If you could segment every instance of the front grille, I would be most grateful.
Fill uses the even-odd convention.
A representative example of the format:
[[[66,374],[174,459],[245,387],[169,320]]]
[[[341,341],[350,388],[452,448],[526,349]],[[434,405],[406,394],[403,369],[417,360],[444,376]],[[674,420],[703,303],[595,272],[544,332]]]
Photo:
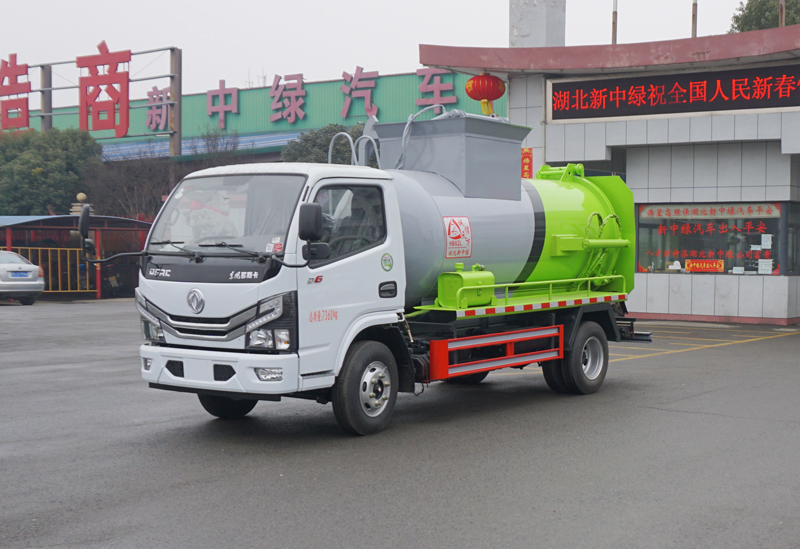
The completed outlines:
[[[171,360],[166,363],[166,369],[174,376],[184,378],[184,367],[182,361]]]
[[[219,318],[197,317],[188,317],[172,315],[169,315],[169,318],[174,321],[186,323],[218,324],[223,325],[227,325],[231,318]]]
[[[225,364],[214,364],[213,368],[214,370],[214,381],[226,381],[232,378],[236,373],[233,367],[229,365]]]

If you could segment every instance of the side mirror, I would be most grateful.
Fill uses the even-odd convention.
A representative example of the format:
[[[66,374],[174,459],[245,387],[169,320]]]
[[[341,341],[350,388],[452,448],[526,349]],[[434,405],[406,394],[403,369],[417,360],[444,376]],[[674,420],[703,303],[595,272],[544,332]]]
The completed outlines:
[[[323,227],[322,206],[317,203],[305,203],[300,206],[299,215],[299,238],[305,241],[312,242],[319,241],[323,235]]]
[[[93,240],[84,237],[83,242],[83,249],[84,253],[87,257],[96,255],[96,248]]]
[[[89,226],[90,206],[86,203],[82,208],[78,224],[78,229],[79,233],[83,239],[87,239],[89,232]]]

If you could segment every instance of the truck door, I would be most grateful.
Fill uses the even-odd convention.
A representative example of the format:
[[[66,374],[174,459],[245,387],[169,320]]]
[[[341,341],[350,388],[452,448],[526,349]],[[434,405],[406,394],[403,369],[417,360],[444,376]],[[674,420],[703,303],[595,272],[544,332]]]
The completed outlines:
[[[323,240],[330,246],[330,258],[323,260],[314,260],[306,267],[298,269],[298,287],[300,374],[308,374],[334,370],[337,353],[348,328],[357,318],[369,313],[402,309],[405,291],[403,246],[399,215],[391,180],[357,180],[322,182],[315,187],[310,201],[322,204],[324,233]],[[302,250],[302,241],[297,250]]]

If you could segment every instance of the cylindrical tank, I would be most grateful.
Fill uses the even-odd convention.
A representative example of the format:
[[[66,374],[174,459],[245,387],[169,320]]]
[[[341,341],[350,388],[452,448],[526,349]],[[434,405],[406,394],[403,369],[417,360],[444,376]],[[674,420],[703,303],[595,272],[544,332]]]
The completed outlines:
[[[455,271],[455,263],[464,263],[467,270],[477,262],[494,274],[496,284],[572,279],[586,275],[587,261],[600,261],[604,274],[610,274],[622,254],[613,253],[598,259],[598,255],[582,246],[585,239],[620,239],[623,234],[614,218],[615,207],[601,188],[584,178],[521,180],[522,190],[520,200],[480,198],[466,198],[456,186],[447,179],[434,173],[402,170],[387,170],[394,178],[401,214],[405,252],[406,276],[406,306],[410,307],[436,297],[439,273]],[[601,235],[597,232],[603,219],[607,221]],[[631,197],[623,202],[628,202],[631,219],[633,202]],[[569,241],[580,243],[570,250]],[[625,230],[626,237],[633,234]]]

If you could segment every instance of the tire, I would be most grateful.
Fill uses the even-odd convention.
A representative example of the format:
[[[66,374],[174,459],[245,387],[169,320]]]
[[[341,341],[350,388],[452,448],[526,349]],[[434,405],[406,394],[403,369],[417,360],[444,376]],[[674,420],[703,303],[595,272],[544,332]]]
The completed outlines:
[[[222,419],[236,419],[246,416],[255,406],[258,400],[250,399],[236,399],[225,397],[197,394],[203,408],[210,414]]]
[[[551,360],[542,363],[542,370],[543,376],[549,388],[557,393],[564,394],[574,393],[566,383],[563,376],[563,360]]]
[[[336,419],[343,431],[356,435],[367,435],[382,431],[389,422],[397,400],[399,375],[395,359],[392,353],[384,344],[374,341],[360,341],[353,344],[348,351],[342,368],[333,387],[332,403]]]
[[[480,372],[478,373],[455,377],[447,380],[446,379],[447,383],[462,385],[477,385],[481,383],[488,375],[489,371],[484,372]]]
[[[23,305],[29,306],[34,304],[36,300],[36,297],[32,297],[28,296],[30,297],[23,297],[19,298],[19,302]]]
[[[606,375],[608,366],[608,343],[604,330],[595,322],[588,321],[581,324],[576,333],[572,351],[566,354],[562,371],[565,383],[575,394],[591,394],[596,392],[602,384]]]

